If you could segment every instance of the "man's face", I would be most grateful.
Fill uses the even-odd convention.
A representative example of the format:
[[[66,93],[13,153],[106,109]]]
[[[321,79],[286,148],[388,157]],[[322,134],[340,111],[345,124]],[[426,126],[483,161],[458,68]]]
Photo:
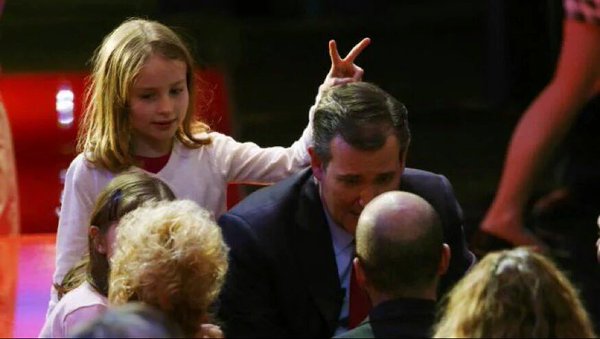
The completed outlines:
[[[401,159],[399,142],[395,135],[389,135],[384,145],[379,150],[369,151],[358,150],[346,143],[341,136],[336,136],[330,143],[331,158],[326,167],[312,149],[310,150],[311,158],[311,166],[315,176],[320,183],[321,195],[326,209],[333,221],[342,227],[349,233],[354,236],[358,219],[365,205],[378,195],[385,192],[398,189],[400,182],[400,177],[404,169],[404,159]]]

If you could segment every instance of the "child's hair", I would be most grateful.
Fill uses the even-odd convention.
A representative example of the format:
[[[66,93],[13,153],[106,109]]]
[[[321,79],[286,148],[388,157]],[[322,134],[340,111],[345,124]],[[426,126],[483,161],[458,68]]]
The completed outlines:
[[[98,227],[101,236],[105,236],[112,225],[116,224],[124,215],[148,201],[174,200],[175,196],[169,187],[159,179],[140,171],[122,173],[116,177],[102,190],[97,199],[90,220],[90,225]],[[89,236],[89,254],[68,272],[60,286],[55,286],[60,297],[71,290],[77,287],[86,279],[100,294],[108,295],[108,285],[109,263],[106,255],[97,251],[97,243],[100,239]]]
[[[436,327],[435,337],[442,338],[454,337],[491,338],[540,337],[545,338],[578,337],[594,337],[593,327],[575,289],[569,281],[551,261],[543,256],[525,248],[489,253],[457,284],[444,301],[445,306],[440,321]]]
[[[150,56],[157,54],[169,59],[183,61],[186,65],[186,79],[189,96],[188,109],[182,122],[177,129],[176,138],[187,147],[194,148],[210,143],[210,138],[200,139],[193,134],[209,131],[209,126],[201,122],[195,113],[196,89],[194,74],[194,61],[188,48],[179,36],[168,27],[155,21],[134,18],[125,21],[107,36],[92,58],[93,68],[86,94],[86,106],[82,122],[79,130],[77,147],[79,152],[84,152],[86,159],[95,165],[113,172],[119,172],[136,164],[132,151],[131,132],[128,109],[131,88],[141,68]]]
[[[228,266],[227,257],[228,249],[223,240],[221,232],[210,213],[193,202],[186,200],[154,203],[141,207],[125,216],[119,223],[117,235],[117,246],[111,262],[112,266],[110,280],[109,300],[114,306],[132,301],[141,301],[157,307],[177,321],[187,336],[194,336],[200,329],[201,323],[212,321],[209,309],[220,292]]]

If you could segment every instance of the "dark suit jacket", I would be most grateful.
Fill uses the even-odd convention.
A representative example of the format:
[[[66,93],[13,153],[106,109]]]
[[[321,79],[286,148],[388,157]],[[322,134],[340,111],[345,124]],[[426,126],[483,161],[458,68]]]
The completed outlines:
[[[256,191],[219,219],[225,240],[230,247],[230,265],[227,278],[220,300],[219,318],[224,321],[225,336],[268,336],[331,337],[336,329],[344,294],[340,286],[331,237],[316,184],[311,169],[306,169],[275,185]],[[462,227],[462,213],[454,195],[450,184],[445,177],[420,170],[406,169],[402,176],[400,189],[419,195],[428,201],[439,213],[443,224],[445,241],[451,247],[452,255],[448,272],[441,280],[440,285],[443,292],[459,280],[474,261],[474,256],[467,249]]]
[[[430,338],[435,317],[435,301],[422,299],[394,299],[380,304],[373,308],[370,312],[368,317],[358,326],[352,330],[335,338]]]

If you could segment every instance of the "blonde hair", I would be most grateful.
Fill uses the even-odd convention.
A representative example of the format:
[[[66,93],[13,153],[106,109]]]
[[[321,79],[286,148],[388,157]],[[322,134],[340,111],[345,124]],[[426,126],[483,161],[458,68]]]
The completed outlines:
[[[131,88],[141,68],[150,56],[158,54],[169,59],[183,61],[186,65],[186,81],[189,94],[188,109],[182,122],[178,127],[175,137],[186,147],[196,148],[211,142],[209,138],[199,139],[193,134],[209,131],[209,126],[201,122],[195,114],[196,88],[194,76],[194,63],[190,52],[182,40],[173,30],[155,21],[134,18],[125,21],[108,35],[104,39],[92,58],[93,70],[86,93],[86,106],[79,131],[77,148],[79,152],[84,152],[86,159],[95,165],[113,172],[119,172],[136,164],[132,149],[131,130],[128,111]]]
[[[451,337],[491,337],[495,338],[540,337],[560,338],[565,337],[594,337],[593,327],[575,289],[564,274],[548,259],[543,256],[525,248],[489,253],[458,283],[443,302],[445,306],[440,321],[436,327],[434,338]]]
[[[228,249],[223,240],[221,232],[210,213],[191,201],[182,200],[170,202],[161,202],[141,207],[125,216],[119,224],[115,252],[111,261],[111,271],[109,295],[110,302],[117,305],[133,301],[141,301],[157,307],[165,312],[178,322],[187,335],[194,335],[199,331],[201,322],[209,319],[209,308],[220,292],[228,266],[227,257]]]

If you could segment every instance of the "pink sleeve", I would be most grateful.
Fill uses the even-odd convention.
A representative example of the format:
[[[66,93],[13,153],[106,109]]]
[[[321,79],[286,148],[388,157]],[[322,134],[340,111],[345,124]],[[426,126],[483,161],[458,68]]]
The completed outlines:
[[[64,322],[64,333],[66,337],[71,336],[73,331],[81,326],[86,324],[90,322],[106,311],[107,306],[103,305],[97,304],[80,308],[70,313],[65,317]]]

